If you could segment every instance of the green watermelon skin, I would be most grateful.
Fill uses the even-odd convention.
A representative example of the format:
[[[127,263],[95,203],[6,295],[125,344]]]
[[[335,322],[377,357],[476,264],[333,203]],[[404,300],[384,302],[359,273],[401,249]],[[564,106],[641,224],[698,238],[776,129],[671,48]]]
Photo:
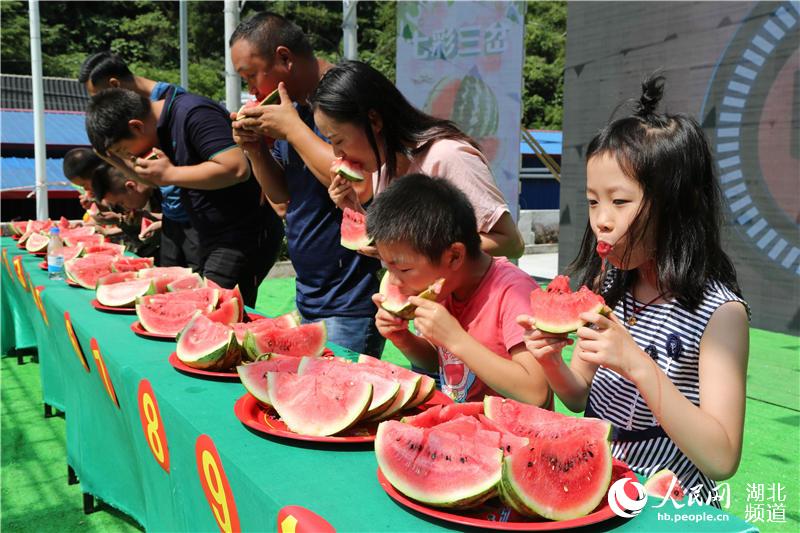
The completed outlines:
[[[421,428],[395,421],[385,421],[379,425],[375,443],[375,451],[378,464],[387,480],[399,491],[409,497],[426,504],[437,507],[463,509],[477,506],[496,494],[502,471],[502,453],[499,449],[476,442],[475,436],[467,436],[429,428]]]
[[[355,251],[368,246],[372,243],[372,239],[369,238],[366,232],[366,215],[345,207],[343,211],[342,222],[340,230],[341,237],[340,244],[344,247]]]
[[[557,276],[548,286],[546,290],[537,287],[531,294],[531,315],[534,319],[534,326],[541,331],[558,334],[571,332],[575,331],[585,323],[579,318],[582,313],[591,312],[602,313],[605,308],[605,302],[602,296],[594,293],[583,285],[578,291],[572,292],[569,287],[569,278],[565,276]]]
[[[427,113],[454,121],[467,135],[477,139],[494,136],[497,132],[499,124],[499,109],[496,96],[492,90],[482,79],[477,70],[473,70],[463,78],[457,79],[447,77],[440,80],[434,87],[429,95],[424,107]]]
[[[193,368],[208,370],[227,370],[238,364],[241,360],[241,349],[236,340],[232,330],[227,326],[212,321],[198,311],[177,336],[176,354],[183,363]]]

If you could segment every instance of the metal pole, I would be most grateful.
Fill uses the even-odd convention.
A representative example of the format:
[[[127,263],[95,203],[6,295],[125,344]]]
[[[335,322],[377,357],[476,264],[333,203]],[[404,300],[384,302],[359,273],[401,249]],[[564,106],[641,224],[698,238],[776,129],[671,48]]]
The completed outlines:
[[[40,21],[38,0],[29,0],[30,41],[31,53],[31,66],[33,101],[34,131],[35,144],[34,148],[36,184],[35,188],[36,204],[36,220],[44,220],[49,217],[48,204],[46,165],[46,151],[44,123],[44,106],[42,72]]]
[[[343,35],[343,48],[344,58],[350,60],[354,60],[358,59],[357,23],[357,6],[358,0],[343,0],[343,21],[342,25]]]
[[[234,112],[238,110],[241,104],[241,80],[232,63],[230,47],[229,45],[230,39],[238,24],[239,20],[239,4],[237,0],[225,0],[224,5],[225,47],[225,73],[226,95],[226,106],[230,112]]]
[[[188,68],[188,23],[187,0],[180,0],[179,5],[179,30],[180,52],[180,82],[181,86],[188,90],[189,89]]]

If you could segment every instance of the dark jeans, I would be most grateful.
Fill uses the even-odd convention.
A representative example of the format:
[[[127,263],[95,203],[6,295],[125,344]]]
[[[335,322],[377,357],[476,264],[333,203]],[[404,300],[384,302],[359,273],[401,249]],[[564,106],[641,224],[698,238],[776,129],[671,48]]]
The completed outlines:
[[[374,317],[356,317],[335,316],[323,318],[327,333],[327,340],[359,354],[366,354],[377,358],[381,357],[385,342],[385,338],[377,330]],[[309,320],[302,316],[302,323],[316,322],[320,320]]]
[[[186,266],[191,267],[193,271],[200,271],[200,251],[198,234],[189,223],[183,223],[168,219],[165,216],[162,220],[160,259],[160,266]]]
[[[276,216],[277,224],[268,220],[263,221],[264,225],[261,231],[257,233],[256,242],[249,245],[235,246],[231,244],[224,244],[209,247],[209,251],[204,259],[202,267],[202,275],[210,279],[225,288],[232,288],[238,285],[243,297],[244,304],[250,307],[255,307],[259,286],[277,259],[284,232],[283,222]]]

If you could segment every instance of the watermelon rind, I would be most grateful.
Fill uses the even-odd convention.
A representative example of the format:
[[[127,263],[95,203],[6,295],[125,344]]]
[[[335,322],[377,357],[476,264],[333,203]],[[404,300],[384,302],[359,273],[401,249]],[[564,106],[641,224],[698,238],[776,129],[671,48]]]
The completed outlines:
[[[137,299],[135,305],[136,313],[142,328],[151,333],[166,335],[176,335],[183,329],[184,329],[196,312],[207,314],[213,310],[213,305],[206,305],[196,302],[192,306],[192,302],[175,301],[175,307],[179,306],[183,306],[179,321],[171,323],[166,323],[163,314],[159,316],[155,311],[150,310],[149,306],[154,304],[169,308],[171,301],[159,301],[155,302],[149,299],[158,297],[162,297],[166,295],[155,294],[142,297]]]
[[[433,397],[436,391],[434,379],[428,376],[417,373],[407,369],[365,354],[360,354],[358,360],[360,364],[377,367],[382,367],[393,376],[399,379],[412,379],[419,378],[419,382],[416,395],[409,400],[403,407],[403,409],[411,409],[425,403]]]
[[[398,298],[392,298],[389,279],[390,273],[387,271],[382,278],[380,285],[380,293],[387,298],[381,304],[382,308],[396,316],[405,320],[412,320],[414,317],[416,306],[409,303],[406,297]],[[445,281],[445,278],[440,278],[419,294],[418,297],[432,301],[436,301],[440,291]]]
[[[541,331],[557,334],[573,332],[585,324],[580,318],[581,314],[589,312],[602,313],[605,309],[605,302],[602,296],[594,293],[584,286],[572,293],[569,289],[569,278],[565,276],[558,276],[545,291],[538,287],[532,291],[530,296],[531,306],[531,315],[534,319],[534,326]]]
[[[297,373],[301,358],[271,354],[267,359],[260,361],[240,365],[236,367],[237,372],[243,385],[250,394],[263,405],[271,406],[268,390],[267,374],[272,371],[277,372],[290,372]]]
[[[262,100],[258,104],[249,106],[246,104],[242,106],[237,113],[237,116],[236,120],[241,120],[246,117],[243,113],[244,109],[251,107],[255,107],[262,106],[280,104],[280,94],[277,88],[270,93]]]
[[[378,464],[387,480],[400,492],[413,499],[432,506],[459,509],[464,509],[476,506],[495,495],[501,478],[503,455],[501,449],[483,445],[472,438],[429,428],[421,428],[395,421],[386,421],[379,424],[375,442],[375,451]],[[464,452],[479,453],[479,457],[460,454]]]
[[[43,251],[47,249],[50,239],[48,236],[36,233],[30,235],[25,243],[25,247],[28,252],[34,253]]]
[[[193,368],[208,370],[222,370],[230,368],[237,364],[240,359],[241,350],[231,329],[210,320],[198,311],[185,327],[181,331],[177,337],[176,356],[185,364]],[[209,328],[213,328],[218,338],[206,339],[200,339]],[[200,340],[208,340],[206,345],[198,346]]]
[[[282,372],[268,372],[268,390],[272,406],[290,430],[299,434],[313,436],[329,436],[343,431],[356,424],[367,410],[371,402],[373,391],[372,384],[352,381],[343,382],[333,377],[312,375],[303,376]],[[290,388],[289,394],[282,388]]]
[[[365,178],[363,174],[348,161],[342,160],[336,172],[339,175],[351,182],[363,182]]]
[[[235,323],[239,320],[241,308],[238,298],[234,297],[233,298],[223,303],[215,310],[208,314],[208,318],[213,321],[229,325]]]
[[[372,240],[366,233],[366,226],[365,215],[357,212],[349,208],[345,207],[343,211],[341,229],[340,231],[341,235],[340,242],[341,246],[354,251],[364,248],[372,244]],[[349,236],[345,234],[351,234],[358,231],[360,230],[360,236]]]
[[[174,281],[167,284],[166,288],[168,292],[177,292],[183,290],[207,287],[206,286],[205,279],[197,273],[192,273],[192,274],[179,278]]]
[[[155,293],[155,286],[152,280],[142,280],[136,279],[129,281],[123,281],[118,283],[108,284],[101,284],[99,280],[96,295],[96,300],[101,304],[110,307],[133,307],[137,299],[143,296]]]

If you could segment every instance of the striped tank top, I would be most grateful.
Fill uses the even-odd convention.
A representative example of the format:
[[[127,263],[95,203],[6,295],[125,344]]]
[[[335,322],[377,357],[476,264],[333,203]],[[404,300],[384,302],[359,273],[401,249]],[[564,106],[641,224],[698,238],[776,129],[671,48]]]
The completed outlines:
[[[628,464],[633,471],[646,478],[663,469],[669,469],[674,473],[687,494],[691,491],[704,501],[709,501],[709,496],[714,494],[715,483],[701,472],[664,432],[634,384],[612,370],[600,367],[597,371],[591,384],[585,415],[609,421],[612,425],[612,455]],[[650,305],[636,314],[636,322],[633,326],[626,324],[635,342],[651,357],[685,397],[695,405],[700,406],[699,373],[699,350],[701,338],[711,316],[718,307],[727,302],[736,301],[748,305],[731,290],[718,282],[710,281],[705,286],[701,303],[695,310],[688,310],[676,301]],[[639,308],[644,304],[635,300],[629,290],[613,310],[621,322],[626,315],[631,316],[634,304]]]

